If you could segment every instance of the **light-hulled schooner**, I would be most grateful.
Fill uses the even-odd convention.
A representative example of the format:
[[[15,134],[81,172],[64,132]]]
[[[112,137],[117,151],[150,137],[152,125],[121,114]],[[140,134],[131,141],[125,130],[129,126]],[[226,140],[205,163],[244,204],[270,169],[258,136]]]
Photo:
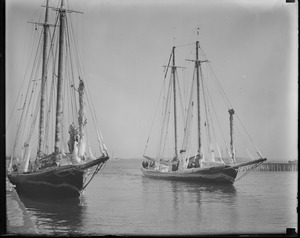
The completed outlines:
[[[177,47],[173,46],[164,77],[164,81],[159,102],[162,106],[161,111],[160,125],[157,129],[159,135],[155,141],[156,145],[152,151],[156,151],[156,156],[145,155],[148,150],[150,136],[153,129],[154,122],[157,114],[157,109],[152,124],[145,148],[144,156],[147,160],[142,163],[141,170],[144,176],[153,178],[174,180],[191,181],[202,183],[218,183],[231,184],[243,177],[266,160],[253,143],[258,158],[254,158],[247,148],[252,160],[241,161],[236,155],[234,135],[233,117],[235,113],[219,81],[213,72],[209,62],[200,47],[199,40],[196,43],[188,44]],[[187,67],[183,67],[175,65],[175,48],[193,47],[195,50],[193,54],[193,59],[184,59],[192,69],[189,76],[192,75],[191,82],[186,79],[178,80],[178,68],[185,72]],[[222,119],[228,121],[227,116],[229,111],[229,124],[221,124],[218,117],[217,109],[221,109],[220,104],[214,104],[213,97],[222,95],[224,100],[227,104],[227,108],[221,110],[221,115]],[[210,81],[204,77],[206,71],[214,80]],[[227,141],[222,131],[225,127],[228,131]],[[211,90],[212,85],[217,85],[219,91],[216,92]],[[225,145],[222,148],[219,141],[223,141]],[[207,65],[207,70],[203,70],[203,65]],[[170,76],[169,80],[167,79],[168,71]],[[188,73],[183,73],[186,77]],[[216,129],[220,130],[219,134]],[[200,50],[202,54],[200,58]]]
[[[100,170],[110,157],[97,124],[97,118],[86,82],[82,63],[79,56],[78,43],[71,17],[72,14],[79,14],[83,12],[75,11],[66,6],[63,0],[55,7],[49,5],[47,0],[46,1],[44,23],[30,22],[35,29],[35,33],[39,33],[40,41],[36,45],[35,57],[33,61],[31,74],[28,81],[28,88],[18,110],[19,118],[13,142],[11,159],[7,171],[7,176],[19,194],[36,197],[53,197],[58,198],[79,197],[92,179]],[[91,146],[98,148],[97,157],[93,156]],[[49,23],[49,16],[53,17],[54,21]],[[90,139],[93,133],[94,139]]]

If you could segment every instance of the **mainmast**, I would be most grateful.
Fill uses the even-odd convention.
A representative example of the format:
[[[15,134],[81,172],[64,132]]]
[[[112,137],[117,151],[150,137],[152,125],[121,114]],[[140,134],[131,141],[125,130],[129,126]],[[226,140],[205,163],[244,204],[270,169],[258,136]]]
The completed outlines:
[[[173,58],[172,62],[173,66],[172,67],[173,83],[174,102],[174,122],[175,144],[175,155],[176,159],[178,157],[177,146],[177,120],[176,101],[176,84],[175,75],[176,71],[175,60],[175,45],[172,50]]]
[[[48,37],[48,32],[49,28],[48,19],[48,0],[46,2],[45,21],[43,25],[43,52],[42,71],[41,88],[40,109],[39,131],[38,141],[39,139],[38,146],[37,155],[40,159],[41,158],[43,154],[42,149],[45,133],[44,127],[45,123],[45,88],[47,77],[47,57]]]
[[[62,120],[62,102],[63,104],[62,91],[63,76],[64,54],[64,50],[65,44],[64,40],[65,36],[65,30],[66,10],[64,4],[64,0],[61,0],[61,8],[59,9],[60,17],[60,22],[59,43],[59,51],[58,68],[58,72],[57,93],[57,97],[56,114],[56,118],[55,139],[55,144],[54,151],[56,155],[60,152],[59,145],[60,147],[61,134],[62,124],[61,126]]]
[[[196,41],[196,58],[195,65],[196,69],[197,83],[197,113],[198,135],[198,152],[200,156],[200,159],[202,159],[201,148],[201,125],[200,108],[200,88],[199,71],[199,67],[201,67],[201,64],[198,58],[198,55],[199,41]]]
[[[197,81],[197,112],[198,136],[198,150],[200,157],[201,160],[203,156],[201,152],[201,145],[202,147],[201,140],[201,116],[200,105],[200,78],[201,77],[202,80],[202,76],[201,63],[208,62],[208,60],[199,60],[198,51],[199,47],[200,49],[199,42],[200,41],[196,41],[196,58],[195,62]],[[201,76],[199,78],[199,74]]]
[[[233,109],[229,109],[228,111],[230,115],[230,119],[229,117],[230,121],[230,143],[231,157],[233,162],[235,162],[235,154],[233,144],[233,117],[234,111]]]

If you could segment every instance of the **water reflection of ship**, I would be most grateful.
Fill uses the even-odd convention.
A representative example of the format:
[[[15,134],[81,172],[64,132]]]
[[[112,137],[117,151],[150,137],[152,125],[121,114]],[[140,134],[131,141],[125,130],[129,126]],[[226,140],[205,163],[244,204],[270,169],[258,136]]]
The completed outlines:
[[[34,221],[38,229],[40,234],[71,234],[80,234],[84,232],[82,227],[83,227],[84,216],[86,208],[84,198],[84,196],[77,198],[58,200],[51,200],[47,199],[39,200],[21,196],[20,198],[29,213]]]
[[[182,181],[171,181],[171,189],[173,200],[174,218],[179,221],[181,219],[180,216],[182,216],[182,211],[179,210],[184,208],[188,203],[190,206],[197,205],[193,209],[196,213],[197,218],[200,223],[202,219],[202,211],[206,209],[207,204],[203,205],[208,201],[206,201],[209,196],[209,198],[213,197],[216,199],[220,199],[224,205],[234,203],[236,198],[236,188],[232,185],[212,184],[186,183]],[[205,208],[201,208],[202,204]],[[185,195],[188,194],[188,196]]]
[[[215,193],[216,196],[226,196],[234,198],[236,194],[236,189],[233,185],[211,184],[187,183],[189,184],[179,181],[169,181],[171,182],[172,190],[174,197],[174,198],[178,196],[179,193],[187,192],[191,195],[193,194],[197,196],[196,200],[199,204],[200,207],[201,200],[200,197],[202,193],[207,192],[211,193]]]

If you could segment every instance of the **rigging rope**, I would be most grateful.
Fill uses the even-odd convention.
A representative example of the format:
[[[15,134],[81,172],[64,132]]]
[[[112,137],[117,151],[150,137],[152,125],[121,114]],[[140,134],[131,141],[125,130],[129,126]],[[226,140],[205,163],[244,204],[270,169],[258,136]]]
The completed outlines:
[[[259,150],[254,143],[252,139],[248,133],[246,129],[238,116],[237,114],[236,116],[241,124],[244,130],[248,136],[256,150],[257,150],[258,154],[262,159],[263,157]],[[246,146],[244,142],[243,141],[242,139],[242,141],[244,143],[245,149],[246,147]],[[241,134],[238,128],[237,128],[239,133]],[[249,150],[248,153],[250,153]]]
[[[31,140],[31,138],[33,134],[33,132],[35,128],[37,117],[39,110],[39,100],[35,101],[37,102],[35,107],[33,107],[34,111],[31,115],[32,117],[30,129],[28,136],[28,139],[25,141],[29,144]],[[40,94],[39,92],[38,99],[40,98]]]
[[[106,165],[106,162],[105,162],[98,164],[98,165],[94,171],[90,179],[83,187],[82,191],[85,189],[92,180],[94,177],[100,170],[105,163]]]
[[[210,64],[208,64],[208,69],[210,69],[210,71],[209,71],[213,77],[213,78],[219,87],[217,88],[221,90],[219,91],[222,96],[223,94],[223,96],[225,100],[226,103],[227,101],[227,107],[229,108],[233,108],[233,107],[230,102],[226,94],[226,93],[221,84],[217,78],[217,77],[214,72]]]
[[[28,63],[24,74],[21,71],[21,75],[24,75],[22,80],[21,86],[17,95],[17,98],[14,105],[9,118],[8,123],[6,127],[6,131],[7,131],[10,124],[12,120],[11,120],[20,96],[23,86],[25,82],[26,75],[29,67],[29,63]],[[29,32],[28,27],[26,28],[25,41],[23,49],[22,65],[21,67],[23,71],[24,64],[25,52],[25,47],[27,44],[27,40],[28,30]],[[33,50],[31,48],[30,52],[31,52],[29,58],[28,62],[32,62],[30,61],[33,59],[31,59],[33,54]],[[34,34],[30,34],[31,36]],[[30,48],[32,47],[28,47]],[[19,76],[18,78],[20,78]]]
[[[161,127],[161,132],[159,145],[158,150],[157,158],[160,158],[162,155],[164,153],[167,139],[168,132],[168,128],[170,116],[171,94],[172,96],[172,81],[170,78],[169,83],[169,85],[167,93],[167,97],[166,102],[164,106],[164,110],[163,119]],[[170,77],[172,76],[171,74]]]
[[[156,117],[157,112],[160,100],[163,100],[161,99],[162,97],[162,93],[163,93],[166,80],[166,78],[169,67],[172,56],[172,52],[171,52],[168,63],[166,69],[165,75],[164,76],[162,88],[161,88],[158,101],[156,106],[154,116],[152,120],[150,130],[148,134],[148,138],[147,139],[146,144],[143,155],[145,155],[148,145],[149,141],[153,126],[154,122],[154,121]]]
[[[262,164],[264,162],[260,162],[255,164],[254,164],[246,167],[246,171],[245,172],[244,171],[242,175],[235,180],[235,182],[239,181],[240,179],[244,177],[249,173]],[[239,173],[241,171],[243,167],[239,167],[241,168],[238,168]]]
[[[218,117],[213,101],[210,95],[211,94],[208,94],[209,102],[210,100],[210,105],[212,106],[216,121],[217,121],[218,127],[223,139],[225,145],[227,144],[222,128],[220,123]],[[207,84],[206,87],[207,89]]]
[[[205,114],[206,124],[205,128],[206,126],[207,140],[208,146],[210,146],[212,142],[211,141],[211,136],[210,129],[209,125],[210,125],[208,118],[208,114],[209,110],[208,107],[208,103],[206,101],[206,93],[205,93],[206,91],[204,87],[204,80],[202,70],[201,64],[199,65],[200,70],[200,74],[201,78],[200,76],[202,87],[202,93],[203,91],[202,95],[204,102]],[[208,150],[210,152],[211,152],[209,147]],[[208,90],[207,91],[208,93]]]
[[[55,62],[57,61],[58,55],[58,44],[55,44],[55,38],[57,42],[59,40],[55,37],[56,35],[57,24],[59,15],[57,14],[56,18],[55,27],[52,34],[50,47],[47,62],[51,61],[50,60],[50,56],[52,59],[52,81],[50,90],[49,95],[50,93],[47,108],[47,112],[45,128],[45,136],[44,140],[43,151],[47,154],[48,154],[49,146],[49,140],[48,142],[49,136],[49,130],[54,131],[54,129],[50,128],[50,122],[53,122],[52,125],[55,123],[54,114],[52,119],[51,121],[51,116],[52,108],[54,108],[56,95],[55,85],[57,85],[57,82],[55,72],[56,67]],[[56,47],[56,49],[53,48],[54,44]],[[50,34],[51,36],[51,31]]]
[[[220,94],[223,95],[224,98],[227,103],[228,108],[233,108],[233,107],[222,86],[214,72],[210,64],[208,64],[208,69],[210,69],[210,73],[213,77],[213,78],[219,87],[217,88],[220,89]],[[257,151],[260,157],[263,158],[263,157],[257,146],[256,146],[248,132],[244,126],[242,122],[236,112],[236,117],[237,117],[245,132],[251,141],[253,145]],[[205,54],[203,50],[200,48],[202,53]]]
[[[176,80],[178,88],[178,90],[177,90],[179,94],[180,99],[180,103],[182,115],[183,124],[184,122],[184,117],[185,119],[184,110],[183,101],[181,93],[181,90],[178,77],[177,70],[175,70],[176,76]]]
[[[188,109],[187,113],[185,126],[184,131],[183,144],[182,149],[187,151],[188,147],[187,145],[190,143],[191,137],[191,132],[190,134],[191,129],[193,113],[193,105],[194,103],[193,96],[195,80],[195,75],[196,71],[194,68],[194,74],[192,80],[190,95]]]
[[[53,117],[51,121],[51,116],[52,108],[54,107],[56,95],[55,92],[55,86],[57,83],[55,76],[56,58],[57,60],[58,50],[58,44],[55,44],[55,40],[58,41],[57,37],[57,29],[59,17],[59,15],[57,11],[55,17],[54,15],[55,22],[53,31],[51,34],[51,28],[49,28],[49,33],[48,37],[50,38],[50,46],[48,52],[46,61],[47,63],[46,64],[50,66],[50,62],[52,63],[51,84],[48,97],[46,97],[46,104],[45,108],[46,114],[45,127],[44,142],[41,149],[46,154],[48,154],[49,150],[49,131],[53,131],[55,130],[49,126],[51,122],[55,123],[55,119]],[[50,73],[47,66],[47,76],[48,74],[48,70]],[[47,81],[45,83],[47,83],[48,79],[48,75],[47,77]],[[56,49],[54,49],[54,46],[56,46]],[[48,89],[48,84],[46,84],[46,85]],[[45,90],[45,92],[47,91],[49,90]]]
[[[76,114],[77,116],[78,109],[76,101],[76,94],[75,92],[76,88],[75,81],[74,70],[72,61],[72,57],[71,52],[72,52],[71,47],[71,41],[69,31],[70,31],[68,18],[66,18],[66,22],[67,22],[66,26],[67,32],[67,40],[68,44],[67,44],[69,51],[70,68],[67,69],[69,69],[71,73],[70,82],[71,84],[68,86],[72,87],[73,84],[73,90],[67,91],[70,92],[71,109],[72,111],[71,115],[73,115],[73,121],[77,124],[75,125],[79,124],[77,122]]]
[[[216,76],[210,65],[208,63],[210,71],[214,76],[215,81],[217,82],[220,88],[225,99],[229,106],[229,108],[233,108],[233,107],[228,98],[224,90]],[[263,157],[259,150],[253,141],[251,137],[248,132],[244,126],[237,113],[235,113],[237,118],[238,118],[239,121],[247,135],[256,149],[259,154],[259,155],[262,159]]]
[[[29,82],[26,93],[25,99],[23,105],[22,109],[23,108],[20,119],[18,125],[17,131],[13,148],[12,156],[13,158],[16,152],[16,148],[19,142],[21,136],[20,135],[21,131],[20,133],[21,126],[22,128],[26,128],[26,126],[24,126],[24,127],[21,125],[26,124],[26,120],[24,120],[24,116],[26,116],[28,112],[32,94],[31,92],[30,96],[29,95],[30,88],[32,92],[32,90],[31,87],[32,83],[32,80],[29,80]],[[34,65],[35,65],[38,58],[38,53],[40,48],[40,44],[42,36],[42,34],[40,34],[39,42],[38,45],[35,56],[34,61]],[[32,78],[34,70],[34,66],[31,72],[31,77],[29,78]],[[29,100],[29,105],[27,105],[27,100]],[[29,96],[30,98],[28,99]],[[34,88],[34,85],[33,86]]]
[[[70,32],[72,36],[73,43],[72,45],[74,49],[76,57],[75,58],[77,65],[77,67],[79,75],[82,75],[82,65],[83,65],[80,60],[80,54],[78,44],[76,40],[77,39],[74,34],[74,30],[72,21],[69,22],[70,28]]]
[[[99,125],[98,122],[96,115],[96,112],[92,103],[90,89],[89,91],[89,87],[86,81],[85,80],[86,85],[85,83],[86,86],[84,90],[85,91],[87,96],[86,95],[87,102],[89,106],[91,114],[92,119],[95,126],[97,135],[98,136],[98,140],[103,146],[103,137],[101,132],[98,128],[97,125]],[[75,57],[77,60],[77,67],[79,71],[79,75],[84,75],[83,78],[85,78],[85,72],[84,67],[82,67],[82,65],[80,61],[81,58],[79,56],[80,54],[78,48],[79,50],[78,44],[76,40],[78,37],[77,38],[73,35],[75,34],[73,28],[74,30],[73,24],[72,26],[72,21],[70,21],[70,30],[72,34],[69,34],[73,36],[74,45],[75,49],[74,50],[76,53],[77,57]],[[82,37],[83,39],[85,38],[83,37]],[[83,35],[84,37],[84,32]],[[86,89],[87,87],[87,91]]]

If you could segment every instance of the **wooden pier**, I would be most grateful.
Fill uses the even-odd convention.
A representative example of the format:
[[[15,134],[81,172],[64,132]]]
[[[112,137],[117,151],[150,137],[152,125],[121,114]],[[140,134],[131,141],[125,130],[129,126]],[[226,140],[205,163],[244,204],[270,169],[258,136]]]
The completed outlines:
[[[259,166],[253,169],[253,171],[298,171],[298,162],[296,161],[290,161],[287,163],[271,163],[269,162],[263,163]],[[247,170],[249,168],[245,167],[241,169],[243,170]]]

